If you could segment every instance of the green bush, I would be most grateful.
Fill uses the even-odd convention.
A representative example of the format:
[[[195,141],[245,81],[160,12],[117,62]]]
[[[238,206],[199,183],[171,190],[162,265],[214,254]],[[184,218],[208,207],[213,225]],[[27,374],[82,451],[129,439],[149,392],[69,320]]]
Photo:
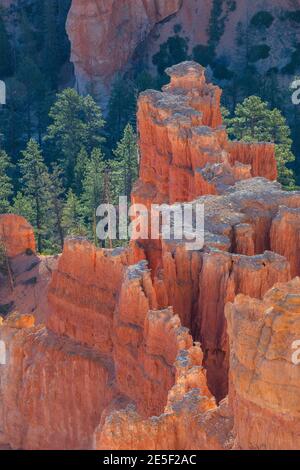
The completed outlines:
[[[0,312],[1,316],[5,316],[4,317],[8,315],[8,313],[10,313],[14,305],[14,302],[11,302],[7,304],[0,305]]]
[[[258,28],[268,28],[273,24],[274,18],[272,14],[266,11],[260,11],[253,16],[251,20],[251,25]]]
[[[237,1],[235,0],[227,0],[227,7],[229,12],[234,12],[237,8]]]
[[[183,38],[176,35],[171,37],[164,43],[160,47],[160,51],[154,55],[152,60],[154,65],[156,65],[159,74],[163,76],[165,69],[173,65],[175,65],[183,61],[187,60],[188,56],[188,48],[187,41]]]
[[[296,47],[295,51],[292,54],[290,62],[282,69],[282,72],[283,74],[292,75],[296,73],[300,66],[300,43],[299,43],[294,47]]]
[[[285,17],[287,19],[294,22],[299,23],[300,23],[300,10],[294,10],[296,11],[286,12]]]
[[[196,45],[193,49],[193,59],[200,64],[205,67],[212,63],[214,60],[215,53],[212,47],[200,44]]]
[[[250,50],[249,55],[249,61],[253,63],[259,61],[259,60],[263,60],[268,58],[270,53],[270,48],[269,46],[264,44],[260,44],[260,45],[253,46]]]
[[[182,29],[182,25],[179,23],[177,24],[175,24],[173,30],[174,28],[174,33],[176,34],[180,33]]]
[[[229,80],[233,78],[234,73],[225,65],[221,63],[215,63],[213,66],[214,77],[219,80]]]

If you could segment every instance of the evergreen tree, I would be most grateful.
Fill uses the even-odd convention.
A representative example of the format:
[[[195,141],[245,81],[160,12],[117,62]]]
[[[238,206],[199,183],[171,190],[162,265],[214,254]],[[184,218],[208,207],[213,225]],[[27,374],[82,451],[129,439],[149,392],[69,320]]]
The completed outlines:
[[[242,103],[237,105],[234,116],[225,120],[227,125],[229,134],[238,140],[249,142],[253,141],[258,142],[271,142],[275,143],[276,149],[276,157],[278,166],[279,180],[284,186],[294,186],[294,180],[293,171],[286,167],[286,164],[294,161],[295,157],[291,149],[292,145],[291,132],[284,117],[281,112],[277,109],[270,110],[267,103],[262,101],[258,96],[251,96]]]
[[[0,64],[0,78],[3,78],[12,75],[13,71],[13,62],[12,51],[8,35],[5,26],[3,19],[0,11],[0,59],[1,57]]]
[[[104,140],[103,133],[104,119],[103,121],[101,110],[90,95],[85,97],[79,95],[74,89],[68,88],[61,93],[57,95],[57,99],[50,111],[49,115],[53,122],[49,125],[45,140],[52,144],[56,154],[60,156],[60,160],[65,172],[69,186],[74,183],[74,171],[78,154],[84,148],[89,154],[94,147],[99,147]]]
[[[136,76],[135,81],[135,85],[138,93],[151,89],[158,89],[158,84],[156,79],[148,72],[144,70]]]
[[[82,184],[85,170],[88,159],[88,154],[85,148],[82,148],[77,156],[76,160],[75,171],[75,185],[74,185],[76,192],[77,195],[80,195],[82,191]]]
[[[157,70],[160,75],[165,75],[166,68],[170,67],[184,61],[188,59],[188,44],[185,38],[183,38],[177,35],[168,38],[166,42],[160,45],[160,50],[154,55],[152,60],[153,64],[157,66]]]
[[[68,193],[66,202],[63,209],[62,220],[62,225],[65,233],[69,236],[85,236],[87,232],[86,231],[84,224],[83,208],[80,200],[72,190],[70,189]]]
[[[61,63],[60,45],[59,41],[61,39],[57,33],[57,24],[58,4],[57,0],[53,0],[49,1],[43,1],[41,17],[42,17],[43,37],[44,38],[43,45],[43,56],[42,60],[43,70],[47,79],[50,83],[52,89],[57,89],[58,78],[58,74]]]
[[[109,136],[109,144],[110,148],[114,148],[121,137],[125,127],[128,122],[135,126],[136,118],[136,112],[137,90],[132,82],[124,79],[120,74],[116,78],[113,84],[108,107],[107,127],[107,133]]]
[[[28,141],[33,133],[35,125],[36,107],[38,102],[42,102],[45,96],[44,79],[42,74],[38,66],[31,58],[27,56],[22,59],[19,64],[16,76],[19,82],[23,84],[24,96],[23,107],[24,113],[23,112],[26,129],[27,139]]]
[[[3,146],[10,154],[14,163],[16,162],[20,151],[26,145],[26,120],[24,116],[25,100],[25,95],[24,86],[14,77],[6,80],[7,100],[6,106],[1,110],[0,117],[1,121],[0,122],[1,127],[4,137],[3,142]]]
[[[33,224],[36,230],[37,236],[37,243],[39,252],[41,252],[43,247],[43,236],[46,231],[47,215],[49,207],[49,202],[50,184],[48,171],[43,159],[41,150],[37,142],[32,138],[28,143],[26,148],[22,153],[22,157],[19,164],[21,175],[22,193],[31,201],[33,213]]]
[[[97,245],[96,224],[96,212],[99,205],[104,202],[105,178],[105,163],[101,149],[95,148],[92,152],[89,160],[87,161],[84,174],[82,200],[86,217],[88,221],[92,226],[91,232],[95,245]]]
[[[20,8],[18,11],[19,15],[18,16],[18,22],[20,33],[19,41],[21,50],[22,51],[21,58],[25,56],[33,58],[35,57],[38,48],[37,41],[37,36],[33,26],[32,18],[29,17],[25,8]]]
[[[26,196],[22,193],[21,192],[17,192],[16,196],[13,198],[13,202],[11,210],[12,213],[15,214],[22,216],[27,220],[33,225],[35,222],[35,216],[31,198]]]
[[[62,169],[56,164],[54,164],[50,176],[50,196],[49,200],[50,204],[50,212],[52,216],[53,222],[52,226],[57,234],[61,248],[63,248],[64,242],[63,220],[64,198],[64,190],[62,176]]]
[[[123,136],[116,149],[114,152],[116,159],[112,162],[112,166],[115,178],[115,185],[119,195],[125,195],[129,200],[132,192],[133,185],[137,178],[138,174],[138,154],[137,137],[132,126],[128,123],[124,130]]]
[[[8,213],[10,206],[10,199],[13,193],[13,186],[12,181],[8,173],[11,166],[10,160],[6,152],[0,149],[0,213]]]

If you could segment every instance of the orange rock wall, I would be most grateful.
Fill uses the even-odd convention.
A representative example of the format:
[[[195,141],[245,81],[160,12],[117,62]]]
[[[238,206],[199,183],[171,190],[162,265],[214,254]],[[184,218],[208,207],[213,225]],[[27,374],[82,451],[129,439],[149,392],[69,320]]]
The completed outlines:
[[[234,431],[236,435],[235,447],[245,449],[299,449],[300,443],[300,422],[299,407],[300,366],[292,362],[295,350],[292,346],[295,341],[299,341],[300,335],[300,279],[296,278],[287,284],[278,284],[265,295],[263,300],[256,300],[247,296],[239,295],[233,304],[229,303],[226,310],[231,355],[230,366],[230,400],[234,417]]]
[[[252,176],[262,176],[275,181],[277,174],[274,144],[257,144],[231,143],[222,125],[222,119],[220,105],[221,89],[206,82],[205,69],[194,62],[186,62],[167,70],[171,80],[170,84],[164,87],[163,92],[148,91],[140,95],[138,110],[138,125],[140,140],[141,161],[140,178],[133,193],[133,202],[147,204],[154,203],[164,203],[189,202],[200,196],[210,194],[219,194],[239,180],[248,179]]]
[[[262,177],[267,177],[271,180],[276,180],[278,175],[276,161],[274,157],[275,149],[274,145],[267,143],[258,143],[230,142],[229,144],[228,151],[230,155],[229,161],[233,166],[237,161],[247,165],[251,165],[251,173],[253,177],[261,176]]]
[[[300,210],[296,207],[291,207],[281,206],[277,215],[274,219],[272,223],[270,238],[271,238],[271,249],[283,255],[289,260],[291,267],[291,271],[292,277],[300,275],[300,260],[299,256],[300,240]]]
[[[102,412],[116,393],[112,380],[113,376],[113,364],[111,359],[95,351],[83,347],[61,336],[57,336],[42,327],[18,330],[9,327],[4,324],[0,333],[1,340],[7,343],[8,366],[1,366],[1,375],[0,394],[1,398],[0,415],[0,429],[5,437],[5,441],[14,449],[85,449],[93,447],[93,431],[100,422]]]
[[[35,242],[34,232],[32,227],[23,217],[15,215],[9,214],[0,215],[0,242],[5,245],[6,252],[8,257],[14,257],[18,255],[22,254],[28,250],[35,252],[36,247]]]
[[[54,274],[49,289],[48,297],[50,306],[50,314],[47,320],[47,327],[58,335],[63,335],[97,350],[101,352],[111,354],[113,346],[112,341],[113,317],[118,295],[127,263],[126,253],[112,253],[98,250],[87,241],[70,241],[66,242],[63,255],[59,262],[58,269]]]
[[[115,74],[123,69],[131,58],[137,46],[149,33],[155,24],[162,21],[178,11],[183,0],[121,0],[73,0],[69,14],[67,24],[68,35],[71,39],[71,60],[75,65],[77,85],[81,93],[85,91],[90,83],[94,87],[93,91],[108,100],[108,91]],[[95,54],[95,51],[101,51],[101,55]]]

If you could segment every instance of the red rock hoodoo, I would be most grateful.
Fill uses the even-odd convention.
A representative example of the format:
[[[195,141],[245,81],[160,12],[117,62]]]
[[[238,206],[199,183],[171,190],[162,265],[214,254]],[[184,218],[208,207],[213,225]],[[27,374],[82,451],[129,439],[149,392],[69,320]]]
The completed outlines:
[[[31,317],[19,318],[15,311],[3,317],[0,338],[7,346],[7,364],[0,366],[0,439],[14,448],[31,449],[174,449],[299,448],[299,366],[294,363],[292,345],[300,336],[299,279],[290,280],[299,273],[297,253],[300,212],[300,192],[285,192],[276,181],[276,164],[273,144],[230,143],[222,124],[220,105],[221,90],[206,82],[204,68],[188,61],[170,69],[171,83],[161,92],[147,91],[139,98],[138,121],[141,157],[140,177],[133,192],[133,201],[146,204],[196,201],[205,207],[205,240],[202,249],[189,250],[184,240],[141,240],[132,242],[127,249],[103,250],[82,239],[67,239],[62,255],[53,262],[46,303],[37,302],[30,312],[19,312],[37,317],[35,327]],[[18,256],[10,260],[17,275]],[[18,244],[25,247],[23,235],[19,232]],[[18,233],[17,224],[9,232]]]
[[[23,254],[27,251],[35,252],[35,241],[34,232],[32,227],[23,217],[15,215],[9,214],[0,215],[0,241],[4,246],[8,257],[14,257],[18,255]]]

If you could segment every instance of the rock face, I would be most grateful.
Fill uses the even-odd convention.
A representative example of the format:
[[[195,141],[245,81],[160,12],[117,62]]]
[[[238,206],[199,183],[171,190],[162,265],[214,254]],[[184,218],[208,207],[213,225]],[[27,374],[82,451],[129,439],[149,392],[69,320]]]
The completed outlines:
[[[287,284],[278,284],[266,294],[262,300],[256,300],[247,296],[239,295],[233,304],[228,304],[226,313],[227,315],[231,354],[230,367],[231,386],[230,395],[233,412],[236,437],[235,447],[245,449],[298,449],[300,445],[300,396],[299,392],[300,382],[300,346],[300,279],[296,278]]]
[[[204,206],[205,220],[205,252],[188,252],[181,243],[155,242],[146,239],[142,244],[149,261],[160,307],[172,305],[186,327],[190,328],[195,339],[201,342],[204,355],[204,363],[208,370],[208,382],[211,390],[219,401],[227,395],[228,353],[224,307],[227,301],[233,300],[235,294],[252,292],[253,296],[259,298],[276,282],[290,280],[290,269],[286,260],[269,253],[262,254],[271,248],[270,233],[273,216],[278,212],[280,204],[289,207],[299,207],[300,201],[299,194],[282,192],[278,184],[251,177],[263,174],[272,181],[277,175],[274,146],[270,144],[246,144],[230,141],[221,125],[220,100],[221,92],[218,88],[206,83],[204,69],[196,63],[186,62],[174,67],[168,72],[172,80],[162,93],[150,91],[142,94],[139,101],[138,124],[140,135],[141,163],[140,178],[133,192],[134,203],[144,203],[148,208],[152,204],[187,202],[205,194],[210,194],[197,200]]]
[[[272,224],[271,231],[271,249],[283,255],[289,260],[291,267],[291,273],[293,277],[300,275],[300,262],[298,252],[300,244],[300,215],[299,208],[289,208],[285,206],[281,206],[277,215]]]
[[[6,214],[4,215],[0,215],[0,242],[4,245],[6,253],[8,257],[14,257],[24,253],[28,250],[34,252],[35,252],[35,241],[33,229],[32,227],[23,217],[15,215]]]
[[[274,146],[270,144],[248,144],[229,142],[226,132],[222,125],[220,105],[221,91],[218,87],[208,84],[205,77],[205,69],[194,62],[185,62],[166,71],[171,76],[171,83],[165,87],[163,92],[153,91],[142,93],[139,100],[138,113],[138,124],[140,136],[141,162],[140,179],[133,194],[134,201],[146,203],[166,203],[187,202],[205,194],[219,194],[237,181],[255,176],[263,176],[271,180],[276,180],[277,173]]]
[[[121,71],[131,58],[138,44],[146,38],[156,23],[160,22],[177,12],[182,4],[182,0],[99,0],[73,0],[67,23],[67,29],[72,45],[71,59],[75,65],[77,82],[77,86],[81,92],[86,91],[86,84],[92,84],[94,93],[107,93],[112,79],[116,72]]]
[[[216,55],[224,62],[224,57],[232,70],[238,70],[240,66],[240,58],[245,56],[243,41],[236,42],[238,31],[242,30],[251,35],[256,35],[253,45],[262,44],[270,51],[268,57],[255,63],[260,72],[265,73],[275,67],[280,71],[291,62],[295,38],[300,36],[297,21],[288,20],[288,13],[297,11],[299,5],[296,1],[277,0],[275,5],[273,0],[265,0],[263,6],[260,1],[241,0],[237,1],[222,0],[216,3],[211,0],[72,0],[67,26],[72,49],[71,59],[74,63],[78,89],[82,92],[90,90],[106,105],[111,84],[116,73],[142,65],[154,73],[157,72],[152,59],[170,37],[180,37],[186,44],[187,52],[191,57],[194,46],[215,44]],[[266,27],[259,27],[251,29],[249,25],[254,15],[262,11],[268,11],[272,23]],[[216,41],[214,33],[210,28],[212,22],[221,38]],[[282,81],[287,86],[285,76],[279,74]]]
[[[14,305],[0,321],[0,340],[6,345],[6,364],[0,366],[0,442],[15,448],[30,449],[266,449],[299,448],[299,352],[296,348],[299,340],[299,279],[290,280],[299,270],[297,258],[300,199],[300,192],[285,192],[276,181],[276,163],[273,145],[231,143],[221,125],[220,90],[205,81],[204,68],[188,61],[170,70],[171,82],[161,93],[151,91],[141,95],[138,112],[141,158],[140,176],[132,196],[134,202],[145,204],[148,208],[155,203],[202,204],[205,216],[204,246],[191,248],[186,240],[166,239],[162,230],[158,240],[132,240],[127,249],[100,250],[84,239],[66,239],[63,254],[55,260],[32,255],[34,260],[13,248],[10,260],[14,284],[10,294],[5,277],[0,288],[1,305],[13,295]],[[3,232],[20,236],[13,246],[28,247],[27,232],[19,230],[19,218],[9,218]],[[32,275],[35,268],[38,285],[47,302],[33,288]]]

